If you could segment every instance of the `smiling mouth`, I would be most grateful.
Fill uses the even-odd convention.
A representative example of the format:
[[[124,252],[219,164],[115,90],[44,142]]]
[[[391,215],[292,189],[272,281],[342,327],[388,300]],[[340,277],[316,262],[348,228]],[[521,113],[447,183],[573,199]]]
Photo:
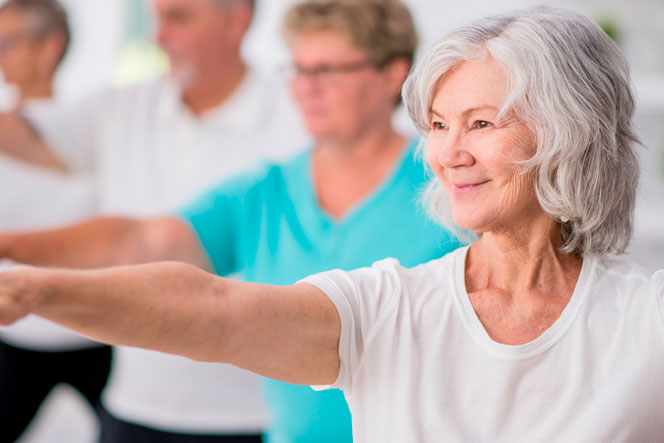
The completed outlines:
[[[489,182],[490,180],[485,181],[476,183],[463,183],[465,184],[457,183],[452,183],[452,192],[456,194],[463,194],[471,192],[481,186]]]

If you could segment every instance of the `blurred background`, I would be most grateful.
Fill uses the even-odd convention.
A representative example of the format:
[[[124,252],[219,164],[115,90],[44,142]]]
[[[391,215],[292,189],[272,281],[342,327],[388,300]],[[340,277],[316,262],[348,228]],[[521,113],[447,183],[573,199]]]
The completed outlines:
[[[664,268],[664,42],[664,0],[556,0],[547,3],[566,6],[583,13],[597,21],[618,43],[630,62],[637,99],[636,126],[645,146],[642,152],[643,171],[637,210],[636,231],[630,254],[634,260],[651,269]],[[74,100],[109,84],[120,87],[127,86],[153,78],[166,71],[168,61],[153,42],[149,0],[61,0],[68,10],[74,36],[71,49],[57,78],[57,93],[62,100]],[[96,422],[87,404],[66,387],[60,387],[53,392],[41,409],[35,422],[20,443],[51,442],[90,442],[96,439]],[[440,0],[403,0],[410,6],[419,27],[422,48],[426,48],[438,37],[453,27],[474,18],[511,9],[535,5],[540,2],[524,0],[489,1],[451,2]],[[259,0],[257,14],[251,31],[245,42],[244,53],[248,62],[262,70],[279,76],[279,67],[288,62],[288,53],[279,33],[280,23],[286,9],[294,0]],[[0,79],[0,98],[12,92]],[[405,115],[399,115],[402,127],[409,128]]]

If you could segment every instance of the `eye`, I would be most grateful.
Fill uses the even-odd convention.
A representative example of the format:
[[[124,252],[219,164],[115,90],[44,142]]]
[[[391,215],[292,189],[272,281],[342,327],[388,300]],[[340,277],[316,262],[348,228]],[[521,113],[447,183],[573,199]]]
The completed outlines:
[[[433,121],[431,124],[431,129],[434,131],[447,129],[447,125],[444,123],[436,121]]]
[[[492,123],[482,120],[478,120],[474,122],[473,127],[473,128],[478,129],[484,129],[489,127],[492,126]]]

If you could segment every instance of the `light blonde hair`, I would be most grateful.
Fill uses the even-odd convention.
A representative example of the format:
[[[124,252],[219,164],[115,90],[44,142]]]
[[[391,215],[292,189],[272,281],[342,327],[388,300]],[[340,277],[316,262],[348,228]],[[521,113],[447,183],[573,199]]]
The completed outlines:
[[[367,57],[376,67],[381,68],[396,58],[405,58],[411,63],[418,43],[418,37],[412,17],[407,7],[398,0],[304,0],[294,5],[288,12],[284,21],[283,32],[287,41],[291,41],[294,37],[302,32],[324,30],[337,30],[347,35],[355,46],[366,53]]]

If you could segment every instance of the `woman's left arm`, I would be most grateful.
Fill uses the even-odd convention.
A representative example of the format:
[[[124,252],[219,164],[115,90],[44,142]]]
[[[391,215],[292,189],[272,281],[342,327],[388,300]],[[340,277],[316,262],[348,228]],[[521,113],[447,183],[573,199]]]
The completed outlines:
[[[330,384],[336,379],[339,368],[338,346],[340,331],[340,321],[335,306],[321,290],[307,283],[283,287],[240,282],[215,276],[190,265],[172,262],[110,268],[100,270],[78,271],[22,267],[0,273],[0,324],[10,324],[24,316],[33,313],[106,343],[151,349],[184,356],[195,360],[225,362],[244,368],[268,377],[299,384]]]

